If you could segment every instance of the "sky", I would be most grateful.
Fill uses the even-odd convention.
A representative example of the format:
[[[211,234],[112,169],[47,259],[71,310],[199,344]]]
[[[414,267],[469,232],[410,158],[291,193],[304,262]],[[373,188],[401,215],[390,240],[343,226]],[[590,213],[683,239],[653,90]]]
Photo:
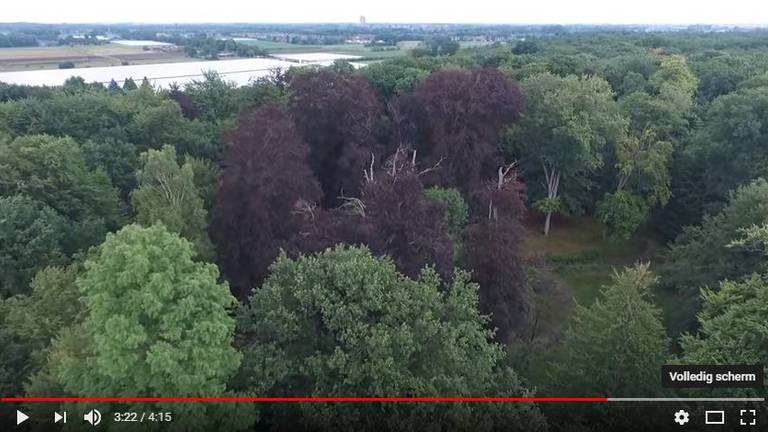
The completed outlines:
[[[717,24],[768,24],[768,0],[548,0],[473,0],[467,1],[445,0],[297,0],[279,1],[257,0],[219,0],[212,2],[189,0],[131,0],[127,2],[98,0],[2,0],[0,11],[0,22],[89,23],[101,22],[198,23],[250,22],[255,23],[288,23],[357,22],[363,14],[369,23],[395,22],[400,23],[545,23],[571,24],[575,23],[644,24],[696,23]]]

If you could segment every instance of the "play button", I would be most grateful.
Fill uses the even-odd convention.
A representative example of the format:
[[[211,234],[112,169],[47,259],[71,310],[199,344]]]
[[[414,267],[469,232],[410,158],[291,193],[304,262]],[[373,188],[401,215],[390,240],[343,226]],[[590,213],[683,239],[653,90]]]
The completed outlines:
[[[19,425],[29,419],[29,417],[21,411],[17,410],[16,413],[16,417],[17,425]]]

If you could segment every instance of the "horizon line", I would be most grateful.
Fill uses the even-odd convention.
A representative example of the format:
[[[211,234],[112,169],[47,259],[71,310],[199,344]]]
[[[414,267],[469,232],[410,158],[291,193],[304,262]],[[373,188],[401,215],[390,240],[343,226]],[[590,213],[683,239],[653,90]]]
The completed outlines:
[[[353,25],[361,27],[376,25],[450,25],[455,26],[470,25],[493,26],[708,26],[731,27],[752,27],[757,26],[764,27],[768,26],[768,22],[743,22],[725,23],[703,22],[628,22],[624,23],[616,22],[426,22],[415,21],[411,22],[385,21],[370,21],[364,24],[354,21],[318,21],[294,22],[280,21],[248,22],[226,21],[215,22],[201,21],[143,21],[84,21],[80,22],[72,21],[53,22],[37,21],[10,21],[6,22],[0,21],[0,25],[17,25],[21,24],[44,25]]]

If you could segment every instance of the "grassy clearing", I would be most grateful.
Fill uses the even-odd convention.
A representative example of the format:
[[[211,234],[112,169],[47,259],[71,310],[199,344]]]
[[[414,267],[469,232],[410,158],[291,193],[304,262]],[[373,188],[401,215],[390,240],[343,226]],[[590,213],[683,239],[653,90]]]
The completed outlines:
[[[584,306],[589,306],[598,298],[602,287],[611,282],[611,277],[614,271],[641,261],[650,261],[652,269],[661,262],[664,246],[649,233],[639,232],[628,241],[610,242],[602,237],[602,225],[591,217],[559,218],[553,222],[553,227],[548,238],[541,235],[543,222],[535,213],[526,223],[526,239],[529,250],[542,255],[551,263],[555,274],[570,292],[574,300]],[[653,300],[662,312],[664,323],[671,335],[676,335],[682,327],[681,323],[688,319],[687,310],[680,307],[681,299],[673,292],[662,289],[657,285],[653,292]],[[564,309],[558,313],[567,314],[568,310]]]
[[[610,282],[614,270],[642,261],[652,259],[659,247],[657,242],[640,232],[628,241],[611,242],[603,238],[601,223],[590,217],[559,218],[553,222],[553,227],[548,237],[541,234],[542,226],[538,217],[532,216],[526,224],[526,238],[528,249],[544,256],[552,263],[555,272],[570,290],[574,298],[579,304],[588,306],[598,297],[601,287]]]

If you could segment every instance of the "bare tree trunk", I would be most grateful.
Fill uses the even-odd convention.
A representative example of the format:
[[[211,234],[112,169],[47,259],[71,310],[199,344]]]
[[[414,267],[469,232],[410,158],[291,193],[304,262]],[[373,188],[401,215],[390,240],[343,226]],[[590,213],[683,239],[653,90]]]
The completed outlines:
[[[554,200],[558,198],[558,192],[561,175],[561,172],[554,168],[549,169],[545,164],[542,164],[545,176],[547,189],[547,198],[550,200]],[[551,223],[552,211],[547,211],[544,229],[544,235],[547,236],[550,230]]]
[[[517,161],[515,161],[506,167],[502,166],[498,168],[497,189],[499,191],[501,191],[506,183],[510,180],[507,176],[513,168],[517,165]],[[497,210],[494,206],[492,197],[489,202],[488,215],[488,220],[497,220]],[[516,172],[513,171],[512,180],[516,180],[517,176]]]
[[[628,182],[629,178],[630,178],[629,175],[619,175],[618,182],[616,190],[616,192],[621,192],[624,188]]]

